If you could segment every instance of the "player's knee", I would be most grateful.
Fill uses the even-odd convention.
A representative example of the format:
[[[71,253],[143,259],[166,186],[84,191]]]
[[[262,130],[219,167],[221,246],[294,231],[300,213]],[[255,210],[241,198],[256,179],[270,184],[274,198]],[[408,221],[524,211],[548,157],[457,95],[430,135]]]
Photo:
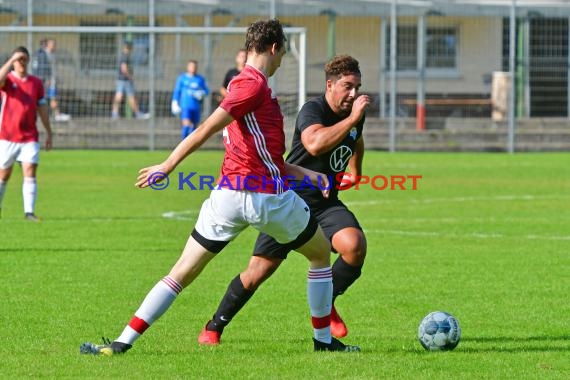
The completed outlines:
[[[363,265],[365,260],[366,254],[366,250],[350,250],[352,251],[339,252],[345,262],[350,265],[355,266],[359,266]]]
[[[342,256],[344,261],[351,265],[362,265],[365,259],[367,251],[366,240],[364,236],[360,233],[354,234],[345,234],[339,239],[333,239],[333,245],[336,251]]]

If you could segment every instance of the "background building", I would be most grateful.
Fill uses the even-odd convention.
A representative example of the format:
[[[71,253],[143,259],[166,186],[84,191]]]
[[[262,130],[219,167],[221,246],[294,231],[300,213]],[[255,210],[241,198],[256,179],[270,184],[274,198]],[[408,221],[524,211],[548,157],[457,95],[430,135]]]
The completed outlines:
[[[555,130],[565,132],[569,107],[569,29],[570,5],[567,1],[493,0],[364,0],[343,1],[261,0],[102,0],[98,1],[38,0],[2,0],[0,4],[0,55],[5,58],[15,45],[27,45],[33,52],[45,36],[58,40],[58,67],[61,108],[84,126],[105,126],[110,112],[118,56],[122,40],[132,41],[136,84],[143,109],[152,113],[148,143],[153,149],[157,134],[175,124],[169,112],[170,94],[176,76],[183,71],[188,59],[196,59],[211,88],[218,88],[227,69],[233,65],[235,51],[242,46],[245,27],[260,17],[277,17],[290,28],[288,53],[272,85],[280,97],[290,129],[297,109],[304,99],[322,91],[324,61],[336,54],[348,53],[359,59],[363,73],[363,90],[376,98],[368,117],[377,117],[378,130],[390,130],[390,136],[378,134],[378,148],[385,148],[382,138],[392,145],[399,143],[395,136],[400,130],[487,129],[502,127],[514,135],[514,123],[524,125],[539,117]],[[497,136],[496,149],[509,149],[506,145],[515,143],[514,136]],[[204,105],[206,113],[218,104],[214,93]],[[492,99],[493,84],[502,88],[504,96]],[[552,142],[564,143],[567,137],[556,132]],[[567,149],[565,144],[552,149]]]

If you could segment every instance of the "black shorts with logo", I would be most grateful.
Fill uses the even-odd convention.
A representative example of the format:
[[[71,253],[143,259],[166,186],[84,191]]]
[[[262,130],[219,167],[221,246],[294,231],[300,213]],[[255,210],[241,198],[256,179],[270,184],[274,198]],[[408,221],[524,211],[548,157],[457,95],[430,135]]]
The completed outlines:
[[[361,226],[355,216],[339,199],[327,202],[327,207],[323,207],[315,208],[310,206],[311,210],[311,218],[315,218],[329,241],[331,241],[334,234],[345,228],[353,227],[362,230]],[[285,259],[290,251],[300,247],[310,239],[306,239],[300,244],[299,238],[292,242],[284,244],[279,243],[269,235],[260,232],[256,241],[253,256],[263,256],[275,258]]]

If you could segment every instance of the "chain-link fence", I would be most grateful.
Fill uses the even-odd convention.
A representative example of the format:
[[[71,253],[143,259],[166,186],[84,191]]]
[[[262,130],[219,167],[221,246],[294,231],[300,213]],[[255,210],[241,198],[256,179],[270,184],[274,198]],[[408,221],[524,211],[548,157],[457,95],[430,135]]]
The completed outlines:
[[[188,60],[194,59],[213,93],[203,101],[203,118],[216,107],[225,72],[234,65],[235,54],[243,45],[245,27],[259,18],[278,17],[289,29],[288,53],[272,84],[281,101],[290,134],[299,103],[324,91],[323,63],[336,54],[350,54],[361,62],[363,90],[376,100],[367,113],[366,144],[369,148],[392,150],[487,150],[500,151],[543,150],[566,150],[570,148],[569,107],[569,37],[570,3],[566,1],[494,0],[355,0],[351,1],[239,0],[140,0],[73,1],[65,0],[1,0],[0,5],[0,58],[5,59],[14,47],[24,44],[35,56],[43,40],[52,39],[58,41],[53,54],[56,66],[57,99],[60,112],[71,116],[54,118],[57,146],[77,148],[172,148],[179,139],[179,120],[170,113],[170,102],[175,79],[185,68]],[[122,45],[126,41],[131,42],[137,102],[143,113],[150,113],[150,120],[137,120],[128,104],[121,104],[119,121],[111,118],[115,84]],[[220,146],[219,141],[213,141],[211,146]]]

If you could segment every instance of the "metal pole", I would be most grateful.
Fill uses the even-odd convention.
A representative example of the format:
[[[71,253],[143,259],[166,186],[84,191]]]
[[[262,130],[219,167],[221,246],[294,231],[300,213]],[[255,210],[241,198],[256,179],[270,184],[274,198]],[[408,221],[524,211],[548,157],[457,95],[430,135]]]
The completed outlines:
[[[386,48],[387,26],[387,20],[380,18],[380,54],[379,59],[380,63],[379,68],[379,118],[386,118]]]
[[[530,115],[531,110],[530,79],[530,21],[527,17],[525,21],[524,36],[524,51],[523,60],[524,92],[524,116],[528,118]]]
[[[175,49],[175,56],[174,58],[177,65],[180,63],[181,57],[181,48],[182,44],[180,31],[175,34],[175,45],[174,43]],[[182,19],[181,15],[177,14],[176,17],[176,26],[179,26],[178,27],[182,25],[181,19],[182,21]]]
[[[392,0],[391,9],[391,13],[390,56],[390,105],[389,136],[389,151],[394,153],[396,149],[395,146],[396,100],[396,56],[397,52],[396,45],[397,24],[396,7],[397,0]]]
[[[300,51],[299,58],[299,92],[298,109],[299,111],[306,101],[306,31],[303,31],[299,36]]]
[[[426,17],[424,13],[418,17],[417,34],[417,73],[418,77],[417,84],[417,93],[416,116],[416,131],[422,131],[426,129],[426,123],[425,118],[426,114],[425,101],[425,32]]]
[[[525,114],[524,106],[525,102],[524,93],[524,85],[526,80],[525,75],[525,51],[524,47],[525,43],[525,37],[527,20],[519,20],[517,23],[517,28],[516,65],[515,70],[516,68],[516,112],[515,114],[517,118],[521,117]]]
[[[27,3],[27,26],[31,28],[32,26],[33,28],[33,0],[28,0]],[[31,31],[28,31],[27,36],[27,47],[30,51],[34,51],[33,40],[33,35]]]
[[[271,0],[270,3],[270,19],[274,19],[276,16],[276,4],[275,0]]]
[[[328,21],[327,40],[327,54],[329,60],[333,58],[336,54],[336,13],[333,11],[328,11],[327,14]]]
[[[207,82],[211,87],[213,83],[212,78],[212,50],[213,48],[212,37],[210,33],[206,33],[204,37],[204,50],[205,72],[205,77]],[[204,114],[208,116],[211,112],[212,104],[212,94],[210,93],[204,100]],[[208,12],[205,16],[205,26],[210,27],[212,26],[212,12]]]
[[[509,153],[514,153],[514,141],[515,119],[515,106],[516,84],[515,67],[516,53],[515,48],[516,41],[515,37],[516,31],[516,0],[512,0],[510,11],[509,40],[509,76],[510,80],[508,106],[508,144],[507,148]]]
[[[278,93],[277,92],[277,83],[274,75],[268,79],[268,84],[274,94]],[[270,13],[269,15],[270,19],[272,19],[276,18],[276,5],[275,0],[271,0],[270,3],[270,10],[269,8]]]
[[[156,105],[155,94],[156,90],[155,79],[155,33],[149,33],[149,54],[148,71],[149,93],[149,112],[151,116],[148,124],[149,132],[149,151],[155,151],[155,138],[156,116]],[[149,0],[149,27],[152,28],[155,26],[155,0]]]
[[[569,119],[570,117],[570,49],[568,49],[568,67],[566,77],[566,103],[567,101],[566,108],[566,115]],[[568,28],[568,41],[570,41],[570,28]],[[570,25],[570,17],[568,17],[568,25]]]

